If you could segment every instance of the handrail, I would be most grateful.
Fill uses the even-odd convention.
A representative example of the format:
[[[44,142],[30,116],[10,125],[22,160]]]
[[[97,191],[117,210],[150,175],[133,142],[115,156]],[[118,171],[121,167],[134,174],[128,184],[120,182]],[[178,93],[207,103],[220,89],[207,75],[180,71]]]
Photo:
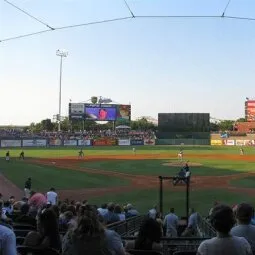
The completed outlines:
[[[143,221],[145,216],[135,216],[123,221],[121,221],[107,225],[107,228],[115,231],[122,237],[135,234],[139,229],[142,222]]]

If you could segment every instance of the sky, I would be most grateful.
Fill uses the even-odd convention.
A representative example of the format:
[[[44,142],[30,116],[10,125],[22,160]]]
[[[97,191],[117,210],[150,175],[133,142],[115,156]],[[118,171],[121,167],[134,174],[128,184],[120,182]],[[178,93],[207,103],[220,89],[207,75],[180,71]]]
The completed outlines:
[[[0,125],[25,125],[47,118],[51,118],[58,112],[59,70],[60,59],[56,55],[56,49],[68,49],[69,55],[63,61],[62,94],[62,114],[67,116],[69,99],[74,103],[87,101],[93,96],[109,97],[115,102],[125,104],[132,103],[132,119],[142,116],[151,116],[156,118],[159,112],[209,112],[212,117],[219,119],[235,119],[244,116],[244,102],[246,97],[255,97],[255,21],[233,20],[221,18],[194,19],[188,18],[133,18],[119,21],[59,30],[19,39],[0,42]],[[9,0],[13,3],[53,27],[57,27],[131,16],[123,0]],[[126,0],[135,16],[158,15],[221,15],[229,0]],[[8,4],[4,0],[0,0],[0,40],[24,34],[47,29],[44,25],[32,19]],[[255,2],[251,0],[231,0],[225,15],[255,18]]]

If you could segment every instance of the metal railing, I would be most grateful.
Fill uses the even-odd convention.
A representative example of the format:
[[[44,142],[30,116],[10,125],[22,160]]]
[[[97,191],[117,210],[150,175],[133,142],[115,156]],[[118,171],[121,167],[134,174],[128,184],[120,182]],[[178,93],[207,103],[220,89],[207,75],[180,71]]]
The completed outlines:
[[[171,255],[175,253],[173,252],[180,251],[197,251],[198,247],[202,241],[206,240],[208,238],[193,237],[187,238],[183,237],[175,238],[165,238],[167,237],[159,239],[161,244],[162,244],[162,249],[161,251],[163,255]],[[133,236],[126,237],[128,236],[124,237],[121,238],[126,241],[130,240],[134,240],[136,238]]]
[[[200,237],[207,238],[211,238],[216,236],[216,232],[214,228],[212,227],[208,221],[199,214],[198,215],[198,232]]]
[[[136,216],[130,218],[125,221],[122,221],[118,222],[108,225],[107,226],[108,229],[116,231],[121,237],[127,236],[131,236],[138,232],[142,222],[144,220],[145,216]]]

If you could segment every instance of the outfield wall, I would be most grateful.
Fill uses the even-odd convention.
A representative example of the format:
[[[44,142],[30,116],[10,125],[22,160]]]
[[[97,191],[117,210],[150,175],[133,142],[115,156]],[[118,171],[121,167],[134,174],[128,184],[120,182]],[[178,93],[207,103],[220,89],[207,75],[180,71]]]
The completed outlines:
[[[214,146],[255,146],[255,140],[251,140],[245,139],[247,140],[241,139],[211,139],[211,145]]]
[[[180,144],[187,145],[210,145],[210,139],[156,139],[156,145],[182,145]]]
[[[87,139],[81,139],[77,140],[73,139],[69,140],[53,139],[1,139],[0,142],[0,147],[3,148],[27,147],[57,147],[61,146],[68,147],[74,147],[78,146],[82,147],[87,146],[128,146],[151,145],[155,145],[156,143],[155,139],[148,139],[138,138],[134,139],[126,138],[120,138],[116,139],[112,138],[109,138],[105,137],[107,138]]]

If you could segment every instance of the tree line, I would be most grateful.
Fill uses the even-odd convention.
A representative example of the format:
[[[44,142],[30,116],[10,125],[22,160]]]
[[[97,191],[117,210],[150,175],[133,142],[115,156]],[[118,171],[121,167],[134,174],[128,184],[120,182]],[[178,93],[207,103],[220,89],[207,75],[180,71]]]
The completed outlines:
[[[114,122],[109,122],[102,124],[95,121],[70,120],[66,116],[61,122],[61,130],[65,131],[69,131],[78,132],[82,130],[87,130],[100,129],[102,130],[111,129],[115,126],[123,125],[127,125],[131,127],[131,130],[144,130],[142,131],[150,130],[157,131],[157,126],[151,122],[149,122],[146,118],[142,118],[138,120],[132,120],[127,122],[119,121]],[[37,123],[31,123],[27,128],[26,126],[25,131],[28,130],[34,133],[45,131],[52,132],[58,130],[58,124],[50,119],[45,119]],[[210,123],[210,130],[214,132],[221,131],[233,131],[235,122],[245,122],[245,118],[240,118],[236,120],[220,120]]]

